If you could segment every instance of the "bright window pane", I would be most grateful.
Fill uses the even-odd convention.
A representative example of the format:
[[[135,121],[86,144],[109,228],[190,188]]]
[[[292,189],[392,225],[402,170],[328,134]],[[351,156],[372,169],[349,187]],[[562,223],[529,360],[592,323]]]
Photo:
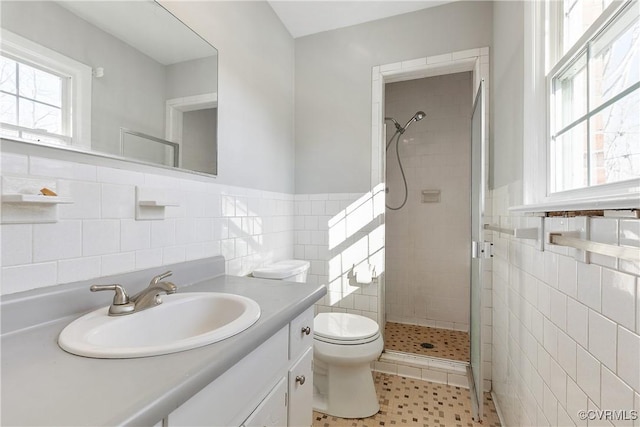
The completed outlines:
[[[61,109],[49,106],[24,99],[20,99],[19,104],[19,125],[27,128],[45,130],[52,133],[61,134]]]
[[[563,5],[564,18],[563,27],[564,31],[563,40],[563,54],[567,52],[572,45],[582,36],[589,27],[613,0],[564,0]]]
[[[0,122],[5,123],[16,125],[17,123],[17,105],[15,96],[2,93],[0,93]]]
[[[584,121],[556,138],[551,144],[551,192],[557,192],[575,189],[588,186],[587,153],[587,122]]]
[[[10,59],[0,55],[0,90],[14,94],[16,93],[16,62]]]
[[[638,7],[629,7],[625,13],[621,16],[595,39],[591,46],[591,76],[590,107],[595,108],[631,86],[640,80],[640,22],[638,18]]]
[[[591,185],[617,182],[640,177],[640,90],[636,90],[595,115],[591,119]]]
[[[587,113],[587,66],[586,55],[583,55],[578,58],[560,74],[553,80],[555,109],[554,122],[554,132],[558,132],[562,129]]]
[[[25,64],[19,64],[19,71],[20,74],[19,89],[20,96],[30,98],[45,103],[59,107],[61,107],[62,81],[60,77],[29,66]]]

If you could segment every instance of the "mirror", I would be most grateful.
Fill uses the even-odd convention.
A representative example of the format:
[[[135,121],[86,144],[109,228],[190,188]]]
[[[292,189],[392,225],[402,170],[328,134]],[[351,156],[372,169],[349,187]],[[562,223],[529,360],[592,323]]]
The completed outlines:
[[[217,171],[217,50],[157,3],[153,1],[18,1],[1,2],[0,111],[0,134],[2,138],[102,155],[215,175]]]

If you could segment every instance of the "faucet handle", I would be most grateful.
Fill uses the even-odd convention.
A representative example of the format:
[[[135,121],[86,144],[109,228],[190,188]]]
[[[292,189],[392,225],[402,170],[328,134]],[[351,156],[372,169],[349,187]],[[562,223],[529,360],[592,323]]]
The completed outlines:
[[[113,305],[122,305],[130,303],[129,297],[125,290],[121,285],[117,284],[112,284],[110,285],[93,285],[89,288],[91,292],[106,291],[116,291],[113,299]]]
[[[154,286],[155,285],[161,280],[172,275],[172,271],[167,271],[163,273],[152,278],[151,283],[150,281],[150,286]]]

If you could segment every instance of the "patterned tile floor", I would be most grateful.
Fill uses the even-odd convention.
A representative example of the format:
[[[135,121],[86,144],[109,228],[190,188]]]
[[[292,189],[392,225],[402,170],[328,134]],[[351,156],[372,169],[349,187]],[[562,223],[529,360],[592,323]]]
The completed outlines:
[[[330,416],[313,411],[313,427],[373,427],[384,426],[465,427],[479,426],[486,427],[496,427],[501,426],[493,403],[490,394],[485,392],[484,415],[482,424],[473,421],[471,403],[468,389],[461,388],[393,375],[374,372],[375,385],[380,404],[380,411],[372,417],[360,419],[347,419]]]
[[[465,332],[414,325],[397,323],[387,322],[385,326],[385,350],[390,350],[427,356],[437,357],[452,360],[467,362],[470,360],[469,339],[469,335]],[[435,348],[427,349],[420,346],[425,342],[433,344]]]

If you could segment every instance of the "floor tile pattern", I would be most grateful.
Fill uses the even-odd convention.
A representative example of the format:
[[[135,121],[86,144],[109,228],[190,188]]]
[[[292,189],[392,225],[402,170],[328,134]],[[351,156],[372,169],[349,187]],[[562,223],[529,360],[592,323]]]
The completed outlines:
[[[473,421],[471,403],[468,389],[461,388],[393,375],[374,372],[375,385],[380,404],[380,411],[372,417],[360,419],[346,419],[331,416],[313,411],[313,427],[363,427],[396,426],[401,427],[408,426],[441,427],[496,427],[501,426],[493,403],[489,393],[485,393],[484,415],[482,424]]]
[[[387,322],[385,326],[385,350],[389,350],[459,361],[469,362],[470,358],[469,339],[469,334],[465,332],[399,323]],[[420,345],[425,342],[433,344],[435,348],[424,348]]]

